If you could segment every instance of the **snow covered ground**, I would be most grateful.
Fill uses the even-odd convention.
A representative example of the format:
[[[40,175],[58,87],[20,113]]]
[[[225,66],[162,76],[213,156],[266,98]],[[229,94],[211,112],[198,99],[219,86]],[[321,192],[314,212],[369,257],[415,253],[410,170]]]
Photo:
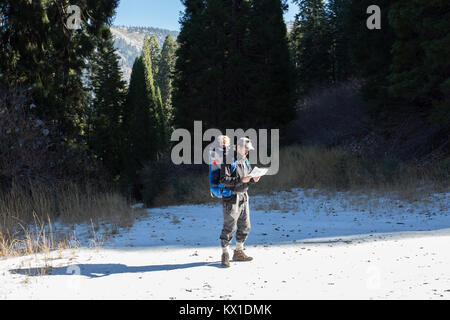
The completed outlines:
[[[450,299],[450,193],[432,195],[421,201],[405,202],[346,194],[320,195],[298,189],[266,196],[251,197],[252,230],[246,245],[246,253],[254,257],[253,262],[231,262],[231,269],[220,268],[219,234],[222,222],[221,204],[169,207],[148,210],[148,215],[138,219],[131,228],[121,230],[101,247],[73,249],[59,252],[0,260],[0,299]],[[76,226],[80,236],[90,226]]]

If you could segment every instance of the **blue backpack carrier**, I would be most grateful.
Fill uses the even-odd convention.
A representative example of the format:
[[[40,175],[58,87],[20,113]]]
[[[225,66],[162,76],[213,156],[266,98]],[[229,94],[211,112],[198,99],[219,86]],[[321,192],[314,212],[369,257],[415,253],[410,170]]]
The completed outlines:
[[[212,149],[209,155],[209,178],[210,192],[212,197],[220,198],[232,196],[233,192],[228,189],[220,183],[220,171],[223,158],[225,154],[223,152],[217,152]],[[234,158],[233,160],[231,169],[231,173],[234,173],[236,169],[236,161]],[[250,167],[247,158],[246,163],[247,167]]]

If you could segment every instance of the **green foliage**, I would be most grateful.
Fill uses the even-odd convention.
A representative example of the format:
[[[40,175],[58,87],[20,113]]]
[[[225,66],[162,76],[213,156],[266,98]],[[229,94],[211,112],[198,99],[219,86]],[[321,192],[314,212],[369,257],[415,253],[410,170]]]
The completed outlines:
[[[134,64],[131,76],[127,99],[125,106],[124,114],[123,129],[125,137],[125,153],[124,157],[125,161],[124,174],[128,183],[139,189],[138,172],[149,162],[156,160],[167,146],[167,135],[165,125],[165,120],[161,98],[161,94],[159,88],[155,86],[152,69],[151,44],[149,37],[145,38],[143,50],[141,57],[137,58]]]
[[[152,35],[149,39],[147,36],[145,40],[144,38],[144,45],[149,47],[148,48],[147,50],[149,50],[152,63],[152,72],[154,77],[158,72],[160,56],[161,51],[160,46],[156,37],[156,36]]]
[[[333,68],[331,52],[332,42],[332,31],[330,22],[328,18],[327,12],[322,0],[296,0],[299,7],[299,12],[296,16],[294,27],[291,37],[292,45],[295,49],[295,62],[298,80],[298,93],[303,95],[316,86],[323,86],[331,83],[333,78]]]
[[[0,27],[0,40],[3,44],[0,48],[0,72],[2,76],[0,81],[8,85],[21,86],[25,88],[31,88],[32,98],[37,107],[35,111],[39,117],[49,120],[59,120],[65,133],[74,138],[84,134],[86,123],[86,115],[88,108],[86,91],[82,79],[86,63],[94,48],[97,40],[103,36],[102,30],[109,24],[118,4],[118,0],[106,1],[71,1],[70,4],[77,5],[81,8],[84,17],[90,17],[82,20],[84,24],[80,30],[68,30],[65,24],[69,16],[63,11],[70,3],[65,0],[6,0],[0,2],[0,13],[2,20]]]
[[[350,42],[352,34],[348,29],[347,26],[348,21],[346,19],[349,13],[350,7],[349,7],[351,0],[328,0],[327,13],[330,26],[331,38],[331,46],[330,50],[332,65],[331,77],[333,82],[338,82],[347,80],[353,76],[355,71],[354,66],[350,58],[351,47]]]
[[[178,46],[170,34],[166,38],[163,45],[160,56],[158,67],[158,71],[155,76],[155,80],[157,84],[161,91],[161,96],[164,112],[164,116],[166,120],[166,128],[170,128],[173,120],[172,95],[172,90],[173,74],[175,70],[176,56],[175,54]]]
[[[389,133],[396,124],[403,121],[404,112],[413,113],[434,120],[444,127],[450,125],[450,62],[448,58],[450,51],[450,37],[448,31],[450,27],[450,5],[449,1],[431,0],[380,0],[375,3],[381,10],[381,29],[370,30],[367,26],[368,13],[367,8],[374,3],[369,0],[331,0],[326,2],[322,0],[296,0],[299,10],[292,32],[289,37],[291,51],[295,61],[297,76],[297,93],[304,97],[316,86],[325,87],[333,83],[355,78],[363,80],[361,91],[363,97],[370,102],[372,115],[381,122],[378,126],[385,133]]]
[[[221,118],[220,101],[223,97],[219,94],[218,89],[221,84],[221,79],[218,77],[223,58],[218,49],[216,55],[212,54],[213,48],[215,44],[208,40],[207,36],[214,37],[220,35],[222,40],[225,35],[224,33],[220,34],[217,30],[212,29],[210,23],[206,23],[206,3],[202,0],[184,0],[185,11],[180,21],[182,26],[178,39],[179,47],[176,53],[177,57],[174,84],[173,101],[174,109],[175,127],[186,128],[191,128],[193,119],[203,120],[208,127],[213,127],[218,123],[214,119],[214,114]],[[216,21],[219,26],[225,24],[217,19]],[[216,66],[212,63],[217,60]],[[224,51],[223,46],[220,50]]]
[[[350,58],[354,75],[365,80],[362,92],[366,98],[376,102],[378,107],[376,111],[388,114],[390,119],[396,118],[400,112],[416,112],[425,115],[432,115],[435,119],[448,124],[450,119],[450,63],[447,58],[450,53],[450,38],[447,31],[450,27],[450,5],[447,1],[405,0],[388,0],[378,1],[377,5],[381,8],[381,30],[369,30],[366,26],[366,8],[373,3],[368,0],[341,0],[347,3],[342,18],[343,28],[340,33],[349,34],[348,41],[350,52]]]
[[[284,6],[280,0],[245,1],[241,0],[184,0],[186,9],[181,21],[182,27],[178,40],[180,45],[177,54],[173,99],[175,127],[192,128],[193,120],[202,120],[205,127],[222,129],[231,128],[270,127],[279,126],[287,122],[292,115],[291,92],[292,84],[290,80],[291,68],[285,28],[282,15]]]
[[[294,89],[295,74],[289,50],[286,26],[283,19],[283,13],[287,8],[284,1],[274,0],[260,0],[253,2],[251,10],[248,41],[251,60],[248,67],[251,74],[249,92],[250,98],[249,105],[255,107],[255,112],[260,115],[262,119],[258,119],[255,127],[268,127],[271,125],[281,125],[285,124],[294,117],[294,110],[292,107],[294,104],[292,93]]]
[[[382,0],[376,3],[381,7],[382,30],[369,30],[366,25],[367,16],[366,9],[373,3],[368,0],[331,0],[325,5],[323,0],[296,0],[299,10],[290,39],[290,45],[294,54],[298,80],[297,91],[302,96],[306,95],[316,86],[322,87],[354,77],[365,79],[362,91],[367,99],[376,100],[381,103],[387,100],[387,76],[389,72],[392,59],[391,54],[391,48],[394,42],[394,36],[392,28],[387,22],[388,11],[392,1]]]
[[[155,84],[154,76],[155,76],[154,70],[158,70],[153,67],[153,65],[158,64],[153,62],[154,57],[152,56],[156,55],[155,59],[159,61],[159,49],[155,49],[155,44],[157,47],[156,37],[148,38],[147,36],[144,41],[144,45],[142,55],[145,70],[146,92],[148,96],[147,100],[149,106],[151,118],[150,123],[153,132],[155,148],[155,155],[161,154],[167,144],[166,138],[167,140],[165,125],[165,120],[160,89]]]
[[[92,103],[90,121],[91,126],[88,141],[91,148],[102,161],[104,165],[113,176],[119,175],[122,168],[122,140],[123,135],[122,130],[122,125],[123,107],[125,100],[126,91],[125,84],[121,77],[119,66],[118,57],[115,51],[111,34],[109,34],[106,40],[99,44],[96,52],[91,59],[92,63],[93,74],[91,78],[92,89],[95,96]]]
[[[128,93],[124,110],[123,133],[124,131],[124,174],[131,185],[137,183],[137,171],[144,166],[145,162],[155,158],[156,151],[155,140],[155,136],[151,122],[151,116],[146,83],[146,76],[145,67],[142,57],[138,57],[133,66]]]
[[[407,1],[401,0],[393,4],[389,13],[389,21],[394,30],[396,39],[392,49],[392,65],[389,77],[389,94],[395,98],[399,98],[409,104],[417,106],[428,114],[434,113],[438,119],[450,123],[450,35],[450,5],[449,1],[433,0],[419,0]]]
[[[392,61],[391,49],[395,39],[394,33],[391,26],[388,22],[388,15],[391,5],[397,1],[389,0],[381,0],[376,3],[381,8],[381,30],[368,30],[366,23],[369,16],[366,12],[367,8],[374,3],[369,0],[350,0],[345,20],[346,31],[350,36],[349,42],[350,52],[350,58],[353,63],[356,77],[364,79],[365,83],[362,89],[363,94],[367,99],[377,101],[379,105],[384,105],[388,100],[388,95],[386,89],[388,75]]]

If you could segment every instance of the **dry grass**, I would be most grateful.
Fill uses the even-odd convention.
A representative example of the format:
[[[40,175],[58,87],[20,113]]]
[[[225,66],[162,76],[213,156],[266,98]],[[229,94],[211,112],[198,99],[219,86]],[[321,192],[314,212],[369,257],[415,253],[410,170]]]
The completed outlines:
[[[26,227],[22,223],[18,222],[18,225],[21,229],[21,231],[16,231],[14,234],[9,231],[0,233],[0,256],[4,257],[9,256],[27,255],[35,253],[41,253],[48,254],[52,248],[67,248],[67,243],[65,240],[57,241],[53,232],[52,224],[49,217],[45,220],[33,212],[34,224]]]
[[[268,194],[275,191],[284,191],[293,188],[303,188],[307,197],[310,190],[319,190],[320,195],[332,195],[339,191],[348,191],[352,194],[362,194],[392,197],[412,202],[420,200],[431,192],[449,192],[450,170],[448,160],[426,167],[414,167],[388,160],[377,163],[351,156],[339,149],[329,149],[301,146],[290,146],[280,150],[280,170],[278,175],[263,177],[260,182],[251,188],[251,194]],[[116,192],[99,192],[88,186],[82,188],[69,184],[55,188],[33,185],[26,191],[13,187],[7,194],[0,194],[0,256],[21,255],[60,249],[76,247],[79,243],[68,234],[55,236],[51,223],[57,221],[64,224],[83,223],[90,223],[92,240],[91,245],[95,247],[102,245],[102,239],[96,236],[100,224],[109,223],[110,234],[117,233],[120,227],[131,226],[138,212],[130,208],[128,201]],[[210,194],[207,174],[181,176],[168,185],[166,189],[155,198],[153,205],[158,206],[205,203],[221,200],[213,199]],[[265,205],[270,210],[288,210],[285,204],[290,203],[289,199],[273,198]]]
[[[387,196],[409,201],[419,200],[428,194],[434,192],[448,192],[450,177],[450,161],[448,160],[425,167],[419,167],[408,165],[389,159],[377,162],[363,159],[351,155],[340,149],[328,149],[324,148],[294,145],[280,149],[280,169],[277,175],[263,177],[260,182],[251,188],[250,194],[267,194],[274,191],[284,191],[292,188],[315,189],[327,193],[333,193],[339,191],[350,191],[354,193],[376,194],[380,196]],[[154,202],[154,206],[176,205],[189,203],[195,204],[215,201],[210,195],[207,175],[183,176],[176,180],[176,184],[170,184],[166,190],[157,197]],[[277,207],[275,202],[272,207]]]
[[[13,186],[9,192],[0,195],[0,256],[25,255],[36,253],[45,253],[51,250],[71,248],[78,245],[78,241],[69,234],[54,234],[52,221],[57,221],[65,226],[76,223],[91,223],[92,237],[91,244],[95,247],[102,245],[102,240],[98,238],[96,232],[100,223],[107,223],[111,225],[111,234],[120,227],[127,227],[132,225],[136,212],[130,208],[128,201],[117,192],[98,192],[89,187],[81,188],[75,185],[71,184],[54,188],[39,185],[32,185],[26,190],[21,190]]]
[[[384,193],[394,193],[398,196],[406,199],[419,197],[426,191],[432,192],[449,191],[449,185],[450,173],[447,162],[438,163],[428,167],[417,167],[405,164],[389,159],[377,162],[362,159],[348,154],[340,149],[328,149],[315,147],[291,146],[280,150],[280,170],[277,175],[264,177],[254,188],[255,193],[265,193],[273,191],[281,191],[296,187],[308,189],[317,189],[331,191],[351,191],[369,193],[374,191]]]

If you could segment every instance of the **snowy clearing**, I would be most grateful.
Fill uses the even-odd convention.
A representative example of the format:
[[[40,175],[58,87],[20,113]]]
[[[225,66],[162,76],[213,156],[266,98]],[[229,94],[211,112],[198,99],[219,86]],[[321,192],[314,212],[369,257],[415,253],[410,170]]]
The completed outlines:
[[[369,199],[348,194],[319,195],[301,190],[294,190],[266,196],[250,197],[252,230],[246,245],[246,253],[254,257],[252,262],[231,262],[231,269],[220,268],[220,242],[218,238],[222,225],[221,204],[169,207],[148,210],[148,215],[137,220],[132,228],[123,229],[100,248],[83,248],[0,260],[0,299],[450,299],[450,193],[432,195],[425,200],[409,203],[379,198]],[[79,236],[90,226],[77,226]]]

